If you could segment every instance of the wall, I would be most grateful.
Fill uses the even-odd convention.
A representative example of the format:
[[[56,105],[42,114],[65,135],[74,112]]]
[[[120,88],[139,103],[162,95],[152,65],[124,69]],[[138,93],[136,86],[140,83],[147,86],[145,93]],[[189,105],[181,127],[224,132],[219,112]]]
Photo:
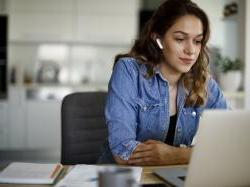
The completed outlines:
[[[250,35],[248,34],[246,35],[245,52],[245,107],[248,109],[250,109]],[[250,33],[250,1],[246,1],[246,26],[245,33]]]
[[[213,0],[208,1],[206,0],[194,0],[207,14],[209,18],[211,26],[211,37],[209,43],[210,47],[214,47],[219,48],[222,54],[222,55],[232,58],[230,59],[240,58],[244,64],[246,62],[245,57],[245,5],[246,0],[236,0],[238,7],[238,14],[225,18],[224,18],[223,14],[224,6],[232,2],[232,0],[223,0],[219,1]],[[244,108],[244,93],[232,92],[228,92],[224,94],[226,95],[233,107],[240,108]],[[246,86],[247,79],[245,79],[243,74],[241,90],[243,88],[244,82]],[[221,75],[217,75],[218,77]]]
[[[4,0],[0,0],[0,13],[3,13],[5,10],[5,1]]]
[[[211,37],[209,43],[210,46],[220,48],[223,55],[227,56],[233,59],[239,57],[244,62],[245,56],[245,49],[244,51],[245,45],[244,46],[245,39],[245,0],[235,0],[238,4],[238,9],[239,13],[237,15],[230,18],[223,18],[223,14],[224,6],[233,0],[219,0],[221,1],[213,0],[194,0],[207,14],[209,18],[210,22],[211,30]]]
[[[219,0],[221,1],[215,0],[194,0],[207,14],[209,18],[210,22],[211,32],[211,37],[209,43],[211,46],[215,46],[221,48],[222,50],[225,46],[225,39],[224,35],[225,31],[225,24],[222,19],[222,13],[225,2],[225,0]]]
[[[245,44],[245,0],[240,0],[236,1],[238,5],[238,14],[235,15],[227,18],[223,18],[224,25],[225,27],[224,38],[225,38],[223,51],[224,55],[228,56],[233,59],[238,58],[240,58],[243,62],[244,60],[244,56],[245,56],[244,52]],[[229,3],[233,1],[230,0],[226,0],[225,3]]]

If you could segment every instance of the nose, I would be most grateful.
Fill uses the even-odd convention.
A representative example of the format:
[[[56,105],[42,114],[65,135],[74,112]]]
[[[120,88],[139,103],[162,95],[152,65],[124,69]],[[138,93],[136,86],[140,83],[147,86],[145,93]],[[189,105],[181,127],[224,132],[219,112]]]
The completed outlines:
[[[196,50],[194,43],[191,41],[187,41],[186,45],[185,46],[184,51],[187,55],[191,55],[195,54]]]

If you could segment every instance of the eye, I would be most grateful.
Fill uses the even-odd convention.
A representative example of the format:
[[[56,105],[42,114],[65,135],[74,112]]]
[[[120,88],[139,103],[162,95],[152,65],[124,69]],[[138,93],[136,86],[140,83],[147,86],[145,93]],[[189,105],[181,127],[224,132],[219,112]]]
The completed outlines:
[[[194,42],[196,45],[200,45],[202,42],[202,40],[195,40]]]
[[[174,39],[178,42],[181,42],[185,40],[182,38],[176,38]]]

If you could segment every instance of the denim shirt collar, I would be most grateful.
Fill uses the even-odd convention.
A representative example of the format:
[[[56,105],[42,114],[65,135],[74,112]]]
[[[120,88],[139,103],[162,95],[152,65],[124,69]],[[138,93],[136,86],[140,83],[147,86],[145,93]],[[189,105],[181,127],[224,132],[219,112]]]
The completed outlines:
[[[189,93],[187,89],[185,89],[184,84],[182,79],[180,80],[179,81],[178,86],[177,103],[178,110],[180,110],[182,109],[185,103],[186,98]],[[156,78],[159,77],[162,81],[166,82],[167,86],[167,89],[169,89],[169,85],[168,81],[162,74],[160,70],[160,67],[159,66],[155,66],[153,70],[154,70]],[[143,64],[140,68],[141,73],[144,75],[148,74],[147,73],[147,68],[145,64]],[[181,111],[177,111],[179,112]]]
[[[160,67],[158,66],[156,66],[154,67],[155,75],[159,75],[162,80],[166,82],[167,82],[168,85],[168,80],[165,78],[164,77],[161,72],[160,69]]]
[[[185,99],[188,94],[189,93],[187,89],[185,89],[184,84],[182,79],[180,79],[178,83],[178,88],[177,103],[178,108],[180,104],[185,101]],[[167,82],[167,86],[169,84],[167,79],[165,78],[164,77],[161,72],[159,66],[155,66],[154,70],[156,75],[160,75],[159,76],[163,81]]]

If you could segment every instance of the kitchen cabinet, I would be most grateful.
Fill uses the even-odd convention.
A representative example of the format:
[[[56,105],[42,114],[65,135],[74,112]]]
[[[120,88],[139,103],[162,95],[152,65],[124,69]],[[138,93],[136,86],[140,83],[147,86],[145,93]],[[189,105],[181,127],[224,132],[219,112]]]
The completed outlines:
[[[44,1],[36,0],[11,0],[7,2],[8,4],[8,12],[10,20],[9,25],[9,37],[11,41],[64,41],[71,40],[73,32],[74,27],[73,22],[74,24],[73,11],[73,1],[63,0],[42,0]]]
[[[50,12],[46,13],[29,12],[21,13],[17,12],[17,13],[10,14],[10,23],[9,36],[11,41],[36,41],[40,42],[45,41],[43,42],[49,41],[53,42],[53,41],[57,42],[64,41],[68,41],[72,40],[73,34],[72,16],[71,13],[66,13],[62,14]]]
[[[32,100],[27,100],[27,132],[26,130],[27,136],[27,148],[31,149],[35,149],[60,148],[61,124],[60,120],[61,116],[61,101],[54,100],[50,101]]]
[[[7,101],[3,100],[1,100],[0,103],[0,149],[4,149],[7,148],[7,135],[8,131],[7,122]]]
[[[27,129],[26,122],[26,111],[25,94],[25,90],[23,87],[19,86],[9,86],[9,99],[8,104],[9,108],[8,115],[8,148],[11,149],[21,149],[26,147],[27,141],[26,133]]]
[[[7,3],[8,11],[15,12],[45,12],[43,13],[56,12],[61,13],[68,12],[72,12],[76,0],[33,0],[9,0],[5,3]]]
[[[135,37],[136,37],[137,27],[137,22],[136,24],[135,19],[133,16],[111,15],[102,15],[104,16],[96,15],[79,15],[77,21],[77,36],[76,40],[78,41],[98,43],[103,43],[126,44],[130,44]]]
[[[74,87],[48,86],[35,85],[31,86],[9,86],[9,91],[8,100],[0,100],[0,149],[9,150],[18,150],[22,149],[39,150],[50,150],[52,149],[59,150],[61,142],[60,140],[61,134],[61,103],[64,96],[72,92],[87,91],[107,91],[107,85],[99,85],[89,85]]]
[[[106,1],[99,0],[44,0],[42,1],[38,0],[8,0],[8,10],[10,19],[9,28],[9,37],[11,42],[21,41],[42,42],[68,42],[93,43],[130,44],[132,39],[136,38],[137,28],[137,15],[139,7],[139,1],[130,0],[126,1],[122,0],[104,0]]]
[[[104,1],[98,0],[77,0],[77,13],[78,11],[76,30],[77,36],[76,41],[86,41],[91,42],[126,44],[131,44],[132,39],[136,38],[137,29],[138,21],[137,19],[139,10],[139,1],[129,0],[126,1],[122,0],[108,0]],[[95,5],[98,3],[98,6]]]
[[[114,15],[132,15],[137,16],[137,14],[136,10],[139,9],[139,1],[131,0],[125,0],[127,1],[121,0],[104,0],[106,1],[100,0],[77,0],[76,3],[76,9],[79,15],[80,14],[91,14],[100,15],[100,16],[105,14]]]
[[[49,100],[47,101],[35,99],[27,99],[26,94],[26,88],[19,86],[9,86],[9,97],[8,101],[0,101],[0,149],[6,149],[10,150],[21,149],[44,149],[55,148],[59,149],[60,145],[60,116],[61,100]]]
[[[24,88],[17,86],[9,86],[8,89],[9,90],[8,95],[8,99],[0,102],[0,149],[20,149],[25,148],[27,143],[26,138],[26,130],[27,132],[26,125],[26,107],[24,97]]]

